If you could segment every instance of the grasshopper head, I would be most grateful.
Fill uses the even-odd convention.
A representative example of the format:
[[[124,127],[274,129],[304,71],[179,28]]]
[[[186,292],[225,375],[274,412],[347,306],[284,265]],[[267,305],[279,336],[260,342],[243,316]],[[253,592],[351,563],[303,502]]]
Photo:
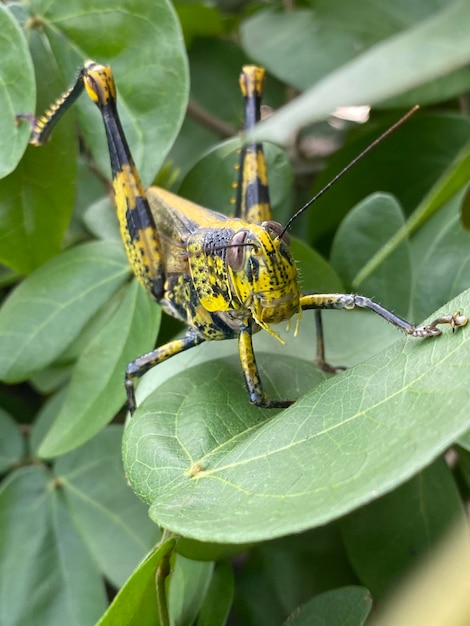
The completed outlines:
[[[227,251],[226,259],[233,289],[239,301],[249,310],[258,325],[272,334],[277,335],[269,326],[289,319],[296,314],[300,314],[300,294],[297,269],[289,248],[287,233],[280,237],[283,227],[277,222],[267,221],[236,232]]]

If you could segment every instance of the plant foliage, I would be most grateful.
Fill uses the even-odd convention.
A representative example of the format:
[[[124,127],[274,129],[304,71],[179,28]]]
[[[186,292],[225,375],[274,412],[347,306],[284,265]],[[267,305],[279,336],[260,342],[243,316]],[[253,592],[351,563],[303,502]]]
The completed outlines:
[[[374,602],[380,608],[421,557],[430,554],[452,525],[464,521],[470,476],[470,328],[445,332],[436,340],[405,339],[383,321],[365,312],[331,312],[325,316],[328,361],[349,368],[333,377],[316,367],[314,316],[305,311],[297,338],[281,329],[286,345],[261,332],[253,342],[269,395],[300,398],[290,409],[270,411],[249,406],[234,341],[208,343],[175,357],[147,373],[138,386],[138,411],[125,426],[123,375],[126,364],[181,331],[131,278],[109,196],[109,162],[102,124],[95,107],[85,96],[64,116],[45,148],[28,147],[29,127],[15,115],[41,113],[72,82],[86,58],[113,66],[125,132],[145,185],[155,182],[210,208],[230,213],[241,113],[237,75],[243,63],[254,62],[268,68],[265,102],[275,111],[254,132],[266,142],[274,215],[282,223],[415,101],[423,109],[356,166],[295,224],[293,248],[305,290],[365,293],[405,317],[420,321],[460,310],[470,316],[470,216],[466,187],[470,176],[470,39],[462,25],[470,23],[470,4],[465,0],[306,1],[286,12],[281,3],[220,2],[73,0],[62,2],[27,0],[0,4],[0,468],[0,621],[2,625],[45,624],[167,626],[158,605],[166,595],[171,624],[217,626],[228,623],[259,626],[364,625]],[[369,121],[361,125],[329,118],[337,106],[374,105]]]

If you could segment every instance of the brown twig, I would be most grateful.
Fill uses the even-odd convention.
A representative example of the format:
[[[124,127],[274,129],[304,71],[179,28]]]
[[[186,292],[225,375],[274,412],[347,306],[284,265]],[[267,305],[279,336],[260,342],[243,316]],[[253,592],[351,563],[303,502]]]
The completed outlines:
[[[205,127],[218,135],[222,138],[230,138],[237,135],[236,129],[229,124],[217,117],[211,114],[192,99],[189,100],[187,111],[188,115],[192,118],[197,121]]]

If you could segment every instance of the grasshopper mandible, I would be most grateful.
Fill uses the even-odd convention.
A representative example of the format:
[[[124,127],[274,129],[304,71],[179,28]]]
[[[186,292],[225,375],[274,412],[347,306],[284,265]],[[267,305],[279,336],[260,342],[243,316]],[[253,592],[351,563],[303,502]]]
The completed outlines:
[[[320,313],[321,309],[343,309],[366,308],[379,315],[409,336],[426,338],[441,334],[440,324],[448,324],[454,329],[467,324],[467,318],[459,313],[443,316],[424,326],[415,326],[366,297],[354,293],[301,294],[296,265],[289,248],[287,228],[272,220],[269,199],[267,174],[262,145],[248,143],[241,151],[237,216],[230,218],[182,199],[163,189],[154,187],[145,191],[137,171],[118,116],[116,87],[111,69],[88,60],[74,83],[39,119],[30,118],[32,129],[31,144],[40,145],[46,141],[53,127],[63,113],[84,89],[101,112],[108,144],[117,213],[122,237],[129,261],[138,280],[167,313],[183,321],[188,327],[186,334],[136,359],[127,366],[125,384],[131,415],[136,409],[135,382],[149,369],[177,354],[206,341],[238,338],[239,354],[250,402],[265,408],[288,407],[294,400],[269,399],[263,389],[252,344],[252,334],[262,330],[279,337],[271,326],[296,316],[299,321],[302,310],[315,310],[317,326],[317,356],[321,367],[328,371],[336,371],[325,363]],[[242,71],[240,83],[245,102],[246,120],[245,129],[251,129],[259,118],[264,69],[247,65]]]

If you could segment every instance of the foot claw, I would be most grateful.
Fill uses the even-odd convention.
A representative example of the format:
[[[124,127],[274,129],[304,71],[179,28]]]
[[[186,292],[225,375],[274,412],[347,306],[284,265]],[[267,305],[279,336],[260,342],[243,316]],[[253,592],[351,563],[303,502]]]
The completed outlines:
[[[415,328],[411,335],[418,337],[427,337],[440,335],[443,331],[437,325],[449,324],[453,331],[467,324],[468,320],[466,316],[461,315],[458,310],[455,314],[442,316],[433,321],[430,325]]]
[[[452,316],[451,317],[451,321],[449,322],[454,332],[457,328],[464,326],[468,323],[468,319],[467,317],[460,314],[460,310]]]
[[[345,366],[333,366],[326,362],[318,362],[318,366],[323,372],[331,374],[335,374],[339,371],[343,371],[347,369],[347,367]]]

